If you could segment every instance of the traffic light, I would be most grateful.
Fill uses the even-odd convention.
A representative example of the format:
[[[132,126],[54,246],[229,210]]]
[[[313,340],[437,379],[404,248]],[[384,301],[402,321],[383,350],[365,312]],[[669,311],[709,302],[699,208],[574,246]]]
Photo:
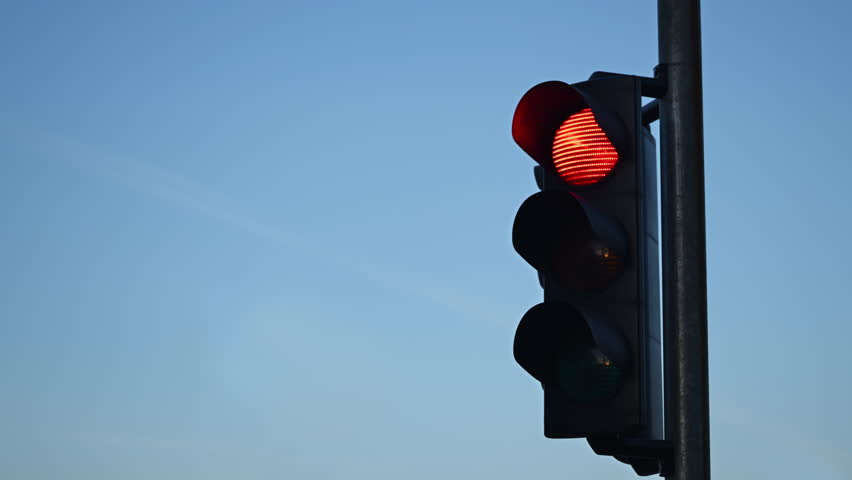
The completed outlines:
[[[523,202],[514,220],[512,242],[519,255],[538,271],[545,301],[531,308],[519,322],[514,342],[514,355],[519,365],[544,386],[544,435],[550,438],[588,438],[594,450],[632,464],[640,475],[659,473],[659,465],[643,454],[632,455],[626,445],[635,440],[658,440],[663,438],[656,169],[656,148],[654,139],[642,120],[642,78],[611,74],[595,74],[587,81],[571,85],[557,81],[544,82],[530,89],[519,102],[512,123],[512,136],[520,148],[539,164],[534,169],[539,191]]]

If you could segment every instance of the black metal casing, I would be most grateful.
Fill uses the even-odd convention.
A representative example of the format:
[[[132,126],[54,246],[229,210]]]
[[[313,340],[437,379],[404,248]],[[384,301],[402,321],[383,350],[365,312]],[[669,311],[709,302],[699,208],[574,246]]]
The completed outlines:
[[[544,434],[550,438],[576,438],[581,437],[663,439],[661,346],[660,335],[659,255],[657,214],[656,147],[649,130],[642,123],[642,89],[640,77],[592,75],[591,80],[569,86],[560,82],[547,82],[533,88],[520,102],[513,123],[513,135],[520,147],[543,166],[536,168],[536,179],[543,192],[570,191],[582,206],[593,228],[603,233],[614,223],[620,224],[626,237],[627,261],[622,273],[604,290],[592,294],[569,291],[548,277],[546,268],[539,268],[545,303],[568,303],[580,312],[592,331],[618,330],[626,341],[631,367],[626,373],[617,391],[608,399],[594,403],[577,403],[558,388],[544,383]],[[585,106],[591,107],[598,122],[619,152],[619,162],[607,178],[597,184],[579,188],[571,186],[557,176],[552,166],[551,150],[555,128],[577,109]],[[535,345],[519,345],[516,336],[516,349],[535,350]]]

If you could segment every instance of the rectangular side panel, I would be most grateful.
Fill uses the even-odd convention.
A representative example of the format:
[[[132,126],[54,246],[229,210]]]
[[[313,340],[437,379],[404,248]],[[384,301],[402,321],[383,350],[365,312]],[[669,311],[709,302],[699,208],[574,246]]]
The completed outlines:
[[[660,257],[658,205],[656,142],[648,129],[640,126],[641,136],[641,146],[640,171],[642,172],[641,195],[639,214],[640,225],[644,232],[641,238],[639,247],[642,255],[642,277],[640,283],[641,295],[640,316],[640,340],[643,346],[642,353],[645,374],[642,379],[643,428],[642,437],[661,441],[664,437],[663,382],[661,338]]]

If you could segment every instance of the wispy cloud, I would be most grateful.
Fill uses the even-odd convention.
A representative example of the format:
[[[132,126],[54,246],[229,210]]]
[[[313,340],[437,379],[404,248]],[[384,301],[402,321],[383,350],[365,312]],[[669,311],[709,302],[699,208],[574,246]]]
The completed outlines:
[[[209,218],[248,234],[276,242],[287,248],[299,251],[316,259],[359,275],[366,280],[385,287],[444,307],[470,318],[494,324],[502,315],[492,309],[491,302],[484,299],[472,299],[469,293],[454,287],[424,281],[423,277],[406,269],[405,273],[388,265],[382,265],[373,259],[358,257],[324,245],[320,242],[255,218],[251,214],[236,207],[235,202],[197,182],[168,169],[140,159],[108,151],[87,143],[51,132],[41,131],[27,131],[17,134],[18,141],[23,141],[26,148],[48,159],[61,162],[109,183],[123,186],[177,207]]]

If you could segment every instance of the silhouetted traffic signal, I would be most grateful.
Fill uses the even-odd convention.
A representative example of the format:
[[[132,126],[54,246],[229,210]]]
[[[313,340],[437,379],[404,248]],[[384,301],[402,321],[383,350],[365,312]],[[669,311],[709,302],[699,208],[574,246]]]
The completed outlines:
[[[538,271],[545,301],[531,308],[520,321],[514,341],[514,357],[544,388],[544,434],[551,438],[587,437],[595,452],[612,455],[633,465],[638,474],[658,473],[657,462],[624,454],[620,447],[631,439],[662,439],[662,401],[656,169],[656,146],[648,128],[642,124],[642,86],[640,77],[596,73],[590,80],[572,85],[554,80],[534,86],[520,100],[513,119],[512,134],[517,144],[539,164],[534,171],[540,191],[522,203],[515,219],[512,236],[515,250]]]

